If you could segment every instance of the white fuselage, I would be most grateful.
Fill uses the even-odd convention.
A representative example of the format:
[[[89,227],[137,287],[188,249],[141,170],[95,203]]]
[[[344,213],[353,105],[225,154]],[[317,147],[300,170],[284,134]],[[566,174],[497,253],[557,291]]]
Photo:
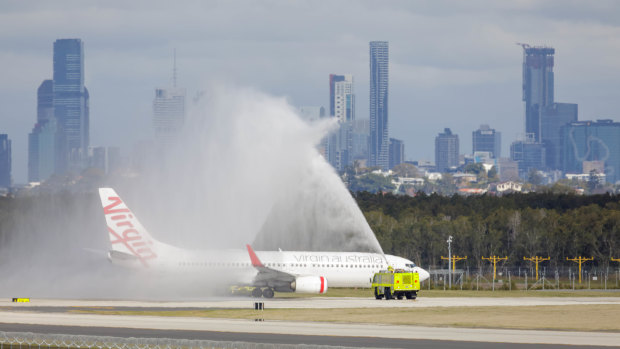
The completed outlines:
[[[414,265],[411,261],[397,256],[372,253],[350,252],[316,252],[294,251],[255,251],[258,257],[266,267],[294,275],[321,276],[326,278],[330,287],[370,287],[374,273],[387,269],[388,264],[396,269],[405,269],[419,272],[421,281],[428,279],[429,274],[423,269]],[[157,270],[184,274],[188,273],[200,275],[224,275],[228,281],[235,281],[241,284],[250,284],[258,271],[252,264],[247,251],[241,250],[195,251],[185,250],[167,245],[159,248],[169,250],[155,259],[146,261],[148,267]],[[137,267],[143,266],[136,264]]]

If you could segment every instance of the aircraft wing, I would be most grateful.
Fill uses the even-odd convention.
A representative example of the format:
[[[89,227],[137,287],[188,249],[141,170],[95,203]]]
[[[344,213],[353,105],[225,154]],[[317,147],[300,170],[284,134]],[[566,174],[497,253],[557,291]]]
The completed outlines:
[[[292,282],[296,280],[296,275],[273,269],[266,266],[262,263],[253,250],[249,244],[246,245],[252,264],[258,271],[258,273],[255,278],[255,283],[264,283],[268,284],[275,283],[287,283]]]

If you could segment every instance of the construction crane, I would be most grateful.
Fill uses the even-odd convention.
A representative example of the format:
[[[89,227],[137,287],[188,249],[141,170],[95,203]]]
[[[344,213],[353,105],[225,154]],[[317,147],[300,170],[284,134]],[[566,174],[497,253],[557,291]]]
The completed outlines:
[[[525,43],[520,43],[518,42],[514,44],[517,44],[515,45],[521,46],[524,50],[531,47],[529,44]]]

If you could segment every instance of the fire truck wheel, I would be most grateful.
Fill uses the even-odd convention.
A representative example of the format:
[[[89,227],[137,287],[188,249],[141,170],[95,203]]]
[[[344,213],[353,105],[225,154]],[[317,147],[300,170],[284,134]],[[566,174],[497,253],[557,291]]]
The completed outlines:
[[[274,297],[274,293],[273,289],[269,288],[265,288],[262,293],[263,297],[268,298],[272,298]]]
[[[253,289],[251,293],[252,297],[256,298],[260,298],[263,294],[262,290],[258,287],[257,287]]]

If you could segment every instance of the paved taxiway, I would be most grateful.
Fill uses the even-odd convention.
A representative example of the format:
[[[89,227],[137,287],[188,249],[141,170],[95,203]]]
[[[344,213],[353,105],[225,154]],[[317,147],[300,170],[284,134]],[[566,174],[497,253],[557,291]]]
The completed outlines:
[[[345,338],[362,340],[380,347],[406,347],[414,341],[430,341],[428,346],[433,343],[443,343],[440,348],[459,343],[458,347],[468,347],[467,343],[478,342],[474,347],[481,347],[483,341],[490,345],[500,343],[613,346],[620,345],[620,333],[549,331],[453,328],[340,323],[273,321],[258,322],[247,320],[175,317],[107,315],[66,313],[68,309],[100,307],[116,309],[139,308],[149,309],[234,308],[251,308],[255,300],[244,298],[226,298],[194,302],[153,302],[82,300],[35,300],[31,303],[17,304],[6,301],[0,302],[0,331],[7,326],[16,326],[26,331],[33,326],[64,326],[60,333],[71,333],[79,330],[84,334],[94,334],[93,331],[132,331],[134,337],[145,331],[159,331],[160,336],[166,337],[168,333],[195,333],[228,334],[237,340],[244,338],[269,338],[281,340],[301,336],[307,340],[292,343],[315,343],[320,340],[330,340],[322,344],[350,345],[359,346],[359,344],[340,344]],[[556,298],[421,298],[416,301],[381,301],[363,298],[296,298],[265,300],[265,308],[341,308],[416,307],[559,305],[586,304],[620,304],[620,298],[611,297],[597,298],[573,297]]]
[[[382,308],[397,307],[401,308],[432,307],[455,307],[508,306],[572,305],[620,304],[620,297],[496,297],[486,297],[420,298],[414,301],[408,300],[376,300],[372,298],[336,297],[309,297],[307,298],[286,298],[260,299],[268,309],[295,309],[358,308]],[[17,308],[40,307],[60,308],[73,307],[153,308],[180,309],[198,308],[203,309],[249,309],[256,300],[246,297],[228,297],[197,301],[139,301],[117,300],[80,300],[58,299],[35,299],[28,303],[12,303],[10,299],[0,300],[0,308],[10,307]]]

